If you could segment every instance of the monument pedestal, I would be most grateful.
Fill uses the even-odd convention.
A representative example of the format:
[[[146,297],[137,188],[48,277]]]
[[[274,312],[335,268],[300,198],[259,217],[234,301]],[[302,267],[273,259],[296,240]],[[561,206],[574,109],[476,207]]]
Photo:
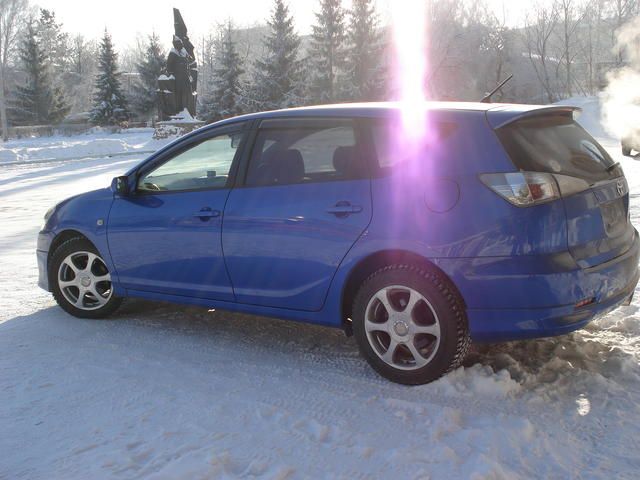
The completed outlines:
[[[206,122],[194,119],[190,114],[186,108],[183,111],[175,115],[171,116],[170,120],[159,122],[156,125],[153,137],[155,139],[177,138],[198,128],[204,125]]]

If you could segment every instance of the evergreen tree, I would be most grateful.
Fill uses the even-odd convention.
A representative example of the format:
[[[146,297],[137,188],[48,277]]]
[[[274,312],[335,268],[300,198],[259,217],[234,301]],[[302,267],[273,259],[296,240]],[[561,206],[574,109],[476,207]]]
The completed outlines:
[[[100,44],[98,64],[98,73],[95,83],[94,107],[91,113],[91,122],[96,125],[115,125],[129,118],[129,114],[126,100],[121,90],[120,79],[120,74],[117,70],[117,54],[114,50],[110,34],[105,30],[103,38]]]
[[[241,91],[242,87],[240,79],[244,72],[241,64],[241,60],[237,52],[235,43],[232,37],[233,31],[232,25],[229,21],[216,43],[214,62],[212,73],[211,94],[205,99],[203,107],[203,118],[207,121],[213,121],[233,116],[242,112],[241,100]]]
[[[297,58],[301,40],[294,30],[293,19],[289,12],[288,6],[281,0],[275,0],[275,4],[271,19],[268,21],[269,33],[265,39],[266,54],[263,58],[255,63],[252,82],[251,99],[249,103],[249,108],[259,110],[277,109],[301,104],[303,100],[301,89],[301,61]]]
[[[345,13],[341,5],[341,0],[320,0],[320,12],[316,14],[317,24],[313,26],[311,45],[309,54],[312,77],[310,89],[311,98],[316,102],[323,103],[333,102],[338,98],[337,79],[339,70],[344,66],[345,52]]]
[[[132,107],[136,112],[145,117],[153,116],[157,110],[158,102],[158,77],[162,74],[166,67],[166,55],[159,42],[158,36],[154,33],[148,40],[143,58],[136,64],[136,68],[139,74],[139,81],[135,82],[132,87]]]
[[[367,101],[382,100],[385,92],[386,73],[383,64],[383,42],[379,25],[379,20],[374,8],[374,0],[353,0],[352,8],[349,14],[349,22],[348,45],[346,55],[346,68],[342,83],[343,97],[353,101]]]
[[[23,40],[19,48],[19,59],[23,65],[26,76],[24,84],[16,86],[15,98],[11,103],[10,109],[14,123],[20,125],[57,124],[69,113],[69,108],[61,91],[52,85],[49,65],[33,22],[28,22]]]

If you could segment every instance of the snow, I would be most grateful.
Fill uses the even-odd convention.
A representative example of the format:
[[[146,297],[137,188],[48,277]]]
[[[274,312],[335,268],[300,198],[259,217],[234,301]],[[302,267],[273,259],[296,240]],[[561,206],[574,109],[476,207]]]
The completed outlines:
[[[126,130],[122,133],[116,134],[110,133],[99,128],[94,128],[90,133],[73,136],[58,136],[31,138],[12,140],[0,145],[0,165],[5,164],[51,161],[86,158],[151,153],[164,145],[167,141],[152,139],[153,129],[149,128],[141,128]]]
[[[178,125],[182,124],[191,125],[197,125],[204,124],[204,122],[196,119],[191,115],[187,108],[184,108],[182,111],[172,116],[170,120],[168,121],[159,122],[160,125]]]
[[[299,478],[442,478],[498,479],[539,478],[637,478],[640,460],[640,297],[581,331],[558,338],[476,347],[461,368],[433,384],[413,388],[392,384],[376,375],[358,354],[355,342],[338,331],[290,322],[141,301],[129,301],[113,319],[101,321],[78,320],[60,311],[48,294],[36,288],[35,239],[45,210],[67,196],[103,186],[143,158],[138,156],[38,163],[37,159],[65,153],[76,137],[11,142],[7,147],[19,150],[26,164],[0,166],[0,410],[0,478],[116,478],[224,478],[294,479]],[[620,156],[618,142],[606,137],[602,142],[623,166],[630,182],[633,222],[640,224],[640,162]],[[108,138],[132,146],[150,142],[150,131],[133,134],[88,137],[85,149]],[[586,108],[581,121],[599,126]]]

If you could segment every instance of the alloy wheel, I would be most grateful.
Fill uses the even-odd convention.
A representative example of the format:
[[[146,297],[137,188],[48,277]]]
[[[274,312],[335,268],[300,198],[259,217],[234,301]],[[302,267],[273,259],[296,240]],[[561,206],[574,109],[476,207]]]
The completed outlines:
[[[434,357],[440,344],[441,332],[439,319],[431,303],[421,294],[415,290],[405,286],[395,285],[383,288],[370,298],[365,311],[365,329],[368,341],[377,355],[387,364],[397,369],[406,370],[415,370],[425,367]]]
[[[58,272],[58,285],[65,299],[76,308],[87,311],[96,310],[107,304],[113,293],[110,273],[103,260],[96,254],[86,251],[78,251],[69,255],[61,262]]]

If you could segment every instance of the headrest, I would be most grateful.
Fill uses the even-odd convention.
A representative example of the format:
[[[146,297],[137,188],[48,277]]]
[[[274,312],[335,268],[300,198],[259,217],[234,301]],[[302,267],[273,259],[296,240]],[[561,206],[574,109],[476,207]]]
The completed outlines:
[[[351,166],[354,164],[355,152],[355,146],[339,146],[335,151],[333,157],[333,165],[337,173],[342,175],[347,176]]]
[[[304,179],[305,171],[303,159],[299,150],[293,149],[280,151],[271,158],[269,162],[272,172],[274,183],[286,184],[289,183],[299,183]]]

